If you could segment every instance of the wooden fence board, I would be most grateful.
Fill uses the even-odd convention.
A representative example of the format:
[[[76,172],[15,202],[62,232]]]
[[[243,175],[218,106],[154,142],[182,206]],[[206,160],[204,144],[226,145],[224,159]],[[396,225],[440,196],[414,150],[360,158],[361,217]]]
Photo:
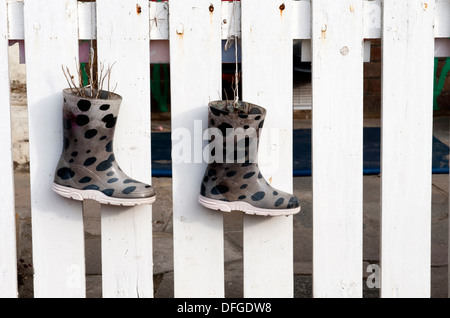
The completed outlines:
[[[382,297],[430,297],[431,235],[431,187],[433,100],[433,77],[434,49],[433,42],[434,1],[423,2],[419,0],[405,1],[393,0],[384,2],[382,48],[383,52],[382,79],[382,150],[381,167],[382,225],[381,267],[382,271],[381,290]]]
[[[117,122],[114,141],[114,151],[116,159],[123,171],[132,178],[146,183],[151,184],[150,82],[149,10],[148,1],[142,0],[131,2],[125,2],[118,0],[97,0],[97,44],[99,61],[107,65],[115,63],[112,71],[111,86],[118,85],[116,91],[123,99]],[[101,218],[102,228],[102,273],[104,297],[153,297],[152,220],[152,207],[147,205],[132,207],[124,207],[102,206]]]
[[[0,55],[2,58],[0,61],[0,106],[0,164],[2,168],[2,176],[0,179],[0,202],[2,202],[0,210],[0,298],[11,297],[17,297],[17,270],[16,247],[14,184],[13,177],[12,147],[11,134],[10,93],[8,54],[7,10],[6,0],[0,0]]]
[[[77,1],[73,0],[64,1],[54,0],[25,0],[24,5],[24,24],[26,48],[27,74],[27,92],[29,123],[30,167],[30,181],[33,243],[34,297],[85,297],[84,237],[81,202],[63,198],[51,190],[54,174],[63,147],[62,122],[62,90],[68,86],[61,69],[61,65],[66,65],[74,71],[78,54]]]
[[[261,138],[258,159],[263,176],[274,188],[292,193],[292,95],[293,91],[292,62],[292,26],[293,8],[292,1],[275,1],[271,0],[259,1],[242,0],[242,77],[243,101],[255,103],[267,109],[267,113]],[[244,297],[293,297],[293,217],[266,217],[244,216]]]
[[[338,1],[314,0],[312,5],[312,139],[313,215],[313,293],[315,297],[362,297],[362,208],[363,92],[363,4],[352,0]]]
[[[170,33],[171,90],[173,185],[173,218],[175,297],[224,297],[223,215],[219,212],[206,209],[197,202],[201,182],[206,166],[201,157],[203,129],[207,127],[208,101],[221,99],[221,8],[219,0],[171,0],[169,17]],[[178,151],[184,143],[184,151],[193,151],[187,162],[182,162]],[[214,10],[210,11],[212,5]]]

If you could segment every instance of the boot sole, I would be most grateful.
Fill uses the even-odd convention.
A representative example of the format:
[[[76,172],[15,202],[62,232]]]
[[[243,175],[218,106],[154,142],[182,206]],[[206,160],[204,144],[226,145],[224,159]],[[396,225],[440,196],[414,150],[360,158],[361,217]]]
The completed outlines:
[[[301,207],[300,206],[296,208],[288,209],[266,209],[255,207],[250,204],[246,202],[235,201],[231,202],[212,199],[199,195],[198,202],[203,206],[207,208],[224,212],[241,211],[245,213],[245,214],[263,216],[286,216],[295,214],[301,211]]]
[[[60,184],[53,183],[52,189],[57,193],[62,196],[66,198],[70,198],[78,201],[82,201],[88,199],[94,200],[102,204],[112,205],[117,206],[131,206],[152,204],[155,200],[156,196],[149,197],[145,198],[119,198],[111,197],[107,196],[101,192],[96,190],[84,190],[67,187],[59,185]]]

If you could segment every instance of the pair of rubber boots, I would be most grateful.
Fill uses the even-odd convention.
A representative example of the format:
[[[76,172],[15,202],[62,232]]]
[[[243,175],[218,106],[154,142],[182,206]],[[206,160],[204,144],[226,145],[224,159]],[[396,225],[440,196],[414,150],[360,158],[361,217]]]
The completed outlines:
[[[150,185],[130,178],[121,170],[114,156],[113,143],[115,127],[122,99],[120,95],[102,92],[99,99],[78,96],[66,88],[63,92],[64,101],[63,108],[63,149],[55,172],[53,190],[64,197],[80,200],[91,199],[103,204],[130,206],[152,204],[156,198],[154,188]],[[239,210],[245,213],[261,215],[287,215],[299,212],[300,206],[297,198],[289,194],[272,188],[262,176],[256,161],[252,161],[249,152],[251,146],[257,152],[260,130],[262,128],[266,111],[261,107],[243,102],[247,108],[247,113],[229,111],[226,104],[219,101],[210,103],[209,108],[209,124],[211,128],[217,127],[221,131],[224,144],[224,154],[228,153],[225,141],[227,132],[225,128],[241,128],[246,131],[253,129],[255,133],[254,138],[245,138],[244,152],[246,155],[243,162],[232,152],[232,160],[221,163],[215,161],[208,164],[201,186],[199,203],[211,209],[224,211]],[[232,146],[243,146],[240,139]]]

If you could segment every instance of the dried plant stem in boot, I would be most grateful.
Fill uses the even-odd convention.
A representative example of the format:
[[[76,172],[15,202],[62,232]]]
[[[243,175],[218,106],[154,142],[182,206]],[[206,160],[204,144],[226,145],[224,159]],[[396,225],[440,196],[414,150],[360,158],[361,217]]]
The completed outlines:
[[[81,97],[88,97],[98,99],[98,98],[105,98],[100,95],[103,90],[105,84],[107,85],[106,90],[108,94],[107,98],[109,99],[116,89],[118,84],[110,91],[110,82],[112,69],[115,63],[111,64],[108,64],[105,70],[105,64],[101,62],[99,64],[99,71],[94,71],[95,63],[95,54],[93,48],[90,48],[89,61],[86,65],[85,71],[87,75],[89,84],[86,86],[83,85],[83,77],[82,70],[77,61],[76,65],[78,80],[78,85],[76,82],[75,76],[72,75],[68,67],[62,65],[62,70],[71,91],[74,94]]]

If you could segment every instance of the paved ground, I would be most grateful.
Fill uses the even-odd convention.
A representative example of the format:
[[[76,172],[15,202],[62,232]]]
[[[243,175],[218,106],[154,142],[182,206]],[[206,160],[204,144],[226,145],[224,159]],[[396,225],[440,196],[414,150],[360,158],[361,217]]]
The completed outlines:
[[[153,183],[159,198],[154,204],[153,231],[155,297],[173,297],[172,216],[172,178],[153,178]],[[294,297],[312,297],[312,204],[311,177],[295,177],[294,182],[294,193],[302,200],[302,212],[294,216]],[[447,297],[448,275],[448,223],[449,192],[448,175],[437,175],[433,176],[432,197],[432,273],[431,289],[432,297]],[[18,246],[20,289],[20,297],[33,297],[32,284],[31,230],[29,196],[29,173],[17,171],[15,177],[17,214],[18,214]],[[242,214],[234,213],[224,214],[225,244],[225,263],[226,297],[243,297],[242,278]],[[379,263],[380,203],[380,176],[364,176],[364,222],[363,226],[364,258],[363,269],[369,264]],[[87,288],[87,297],[101,297],[101,278],[100,235],[98,213],[99,206],[94,202],[86,202],[85,229]],[[435,123],[435,136],[449,146],[449,118],[436,118]],[[378,289],[368,289],[365,283],[364,297],[378,297]],[[295,121],[294,128],[300,128],[309,126],[307,121]],[[365,121],[365,126],[374,126],[380,124],[377,119]]]

